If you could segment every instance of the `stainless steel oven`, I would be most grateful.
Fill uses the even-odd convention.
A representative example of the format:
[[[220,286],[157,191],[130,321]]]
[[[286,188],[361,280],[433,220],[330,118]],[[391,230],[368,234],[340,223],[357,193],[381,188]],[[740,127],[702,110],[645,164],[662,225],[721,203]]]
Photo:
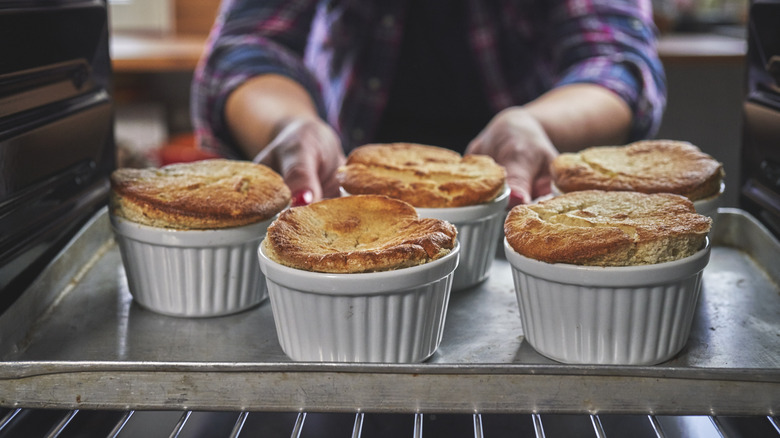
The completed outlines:
[[[0,1],[0,292],[0,312],[8,308],[45,266],[88,219],[104,204],[108,186],[106,177],[114,165],[113,120],[110,92],[110,70],[106,5],[99,0],[85,1],[64,0],[22,1]]]
[[[757,1],[751,4],[748,28],[748,40],[746,88],[746,96],[743,111],[742,175],[741,204],[743,208],[756,216],[776,235],[780,235],[780,1]]]

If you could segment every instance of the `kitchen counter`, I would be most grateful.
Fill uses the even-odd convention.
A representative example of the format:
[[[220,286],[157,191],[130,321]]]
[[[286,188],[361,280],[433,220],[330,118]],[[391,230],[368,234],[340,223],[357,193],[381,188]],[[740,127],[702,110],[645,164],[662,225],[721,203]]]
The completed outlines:
[[[659,39],[658,52],[664,64],[677,63],[702,63],[719,62],[742,63],[747,50],[746,39],[733,36],[714,34],[700,34],[688,33],[662,35]]]
[[[110,47],[114,71],[120,73],[147,72],[172,72],[193,70],[201,56],[206,39],[206,35],[179,35],[161,36],[137,34],[114,34],[111,38]],[[742,62],[746,51],[745,39],[734,36],[715,34],[681,33],[679,34],[663,34],[659,40],[659,53],[664,63],[738,62]]]
[[[114,71],[118,73],[156,73],[189,71],[194,70],[201,55],[206,41],[206,35],[179,35],[163,36],[136,34],[113,34],[110,40],[110,52]]]

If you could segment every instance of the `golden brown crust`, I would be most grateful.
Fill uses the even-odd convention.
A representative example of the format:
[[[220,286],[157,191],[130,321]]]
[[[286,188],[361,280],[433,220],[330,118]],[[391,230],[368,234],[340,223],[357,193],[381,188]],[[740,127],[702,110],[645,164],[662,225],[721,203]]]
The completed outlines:
[[[675,260],[689,256],[702,248],[711,224],[711,219],[696,213],[692,202],[687,198],[673,194],[645,194],[634,192],[578,191],[555,197],[537,204],[515,206],[510,212],[505,222],[505,235],[510,246],[521,255],[546,262],[602,266],[620,266],[652,264]]]
[[[224,159],[214,159],[195,162],[173,164],[160,168],[134,169],[120,167],[111,174],[111,195],[110,202],[112,213],[131,221],[155,227],[182,229],[216,229],[247,225],[269,219],[286,207],[290,201],[290,191],[280,176],[268,167],[250,162]]]
[[[283,265],[310,271],[336,273],[354,273],[392,270],[422,264],[439,258],[449,253],[455,244],[457,232],[453,225],[441,220],[419,218],[415,209],[407,203],[384,196],[370,195],[358,195],[326,200],[286,210],[272,223],[262,244],[269,258]]]
[[[341,167],[337,174],[338,181],[344,189],[351,194],[380,194],[403,200],[416,207],[427,208],[456,207],[486,203],[497,197],[505,187],[506,171],[490,157],[483,155],[468,155],[462,156],[456,152],[438,147],[406,143],[364,145],[353,150],[348,157],[346,165]]]
[[[715,195],[719,192],[724,173],[722,164],[690,143],[670,140],[645,140],[622,146],[605,146],[588,148],[577,153],[562,153],[552,162],[551,169],[554,185],[564,193],[582,190],[636,191],[644,193],[673,193],[685,196],[692,200],[702,199]]]

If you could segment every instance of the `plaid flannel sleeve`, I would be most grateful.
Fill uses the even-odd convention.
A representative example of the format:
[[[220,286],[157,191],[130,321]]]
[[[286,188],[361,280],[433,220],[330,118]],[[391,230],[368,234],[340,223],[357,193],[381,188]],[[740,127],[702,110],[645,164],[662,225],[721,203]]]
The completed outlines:
[[[656,31],[649,2],[641,0],[566,0],[556,12],[560,25],[556,27],[557,57],[562,74],[556,85],[587,82],[601,85],[611,90],[627,102],[633,112],[633,121],[629,139],[634,140],[650,137],[657,132],[666,103],[666,80],[664,71],[656,50]]]
[[[191,109],[194,128],[201,147],[227,157],[236,158],[245,158],[233,142],[224,118],[225,103],[230,93],[249,78],[259,75],[273,73],[287,76],[300,83],[309,91],[319,108],[323,108],[319,91],[316,82],[303,63],[303,55],[317,0],[231,0],[224,3],[210,35],[204,54],[195,72],[191,92]]]

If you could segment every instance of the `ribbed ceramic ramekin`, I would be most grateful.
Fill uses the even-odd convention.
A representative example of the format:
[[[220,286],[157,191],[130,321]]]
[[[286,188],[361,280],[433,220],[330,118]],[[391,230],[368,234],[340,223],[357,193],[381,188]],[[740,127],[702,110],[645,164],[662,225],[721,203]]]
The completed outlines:
[[[459,291],[475,285],[487,279],[502,233],[503,224],[506,217],[506,208],[508,204],[510,191],[506,186],[502,193],[492,201],[484,204],[470,206],[446,208],[416,208],[419,216],[425,218],[432,218],[444,220],[456,226],[461,250],[460,261],[454,275],[452,290]],[[350,196],[342,187],[341,192],[342,196]]]
[[[656,364],[670,359],[681,350],[687,341],[701,288],[702,271],[709,262],[710,248],[709,243],[694,255],[675,261],[650,265],[618,267],[601,267],[546,263],[525,257],[514,251],[505,239],[504,246],[507,259],[511,265],[524,334],[530,345],[541,354],[557,361],[575,364],[645,365]]]
[[[422,265],[390,271],[349,274],[336,274],[305,271],[284,266],[269,259],[260,246],[258,253],[260,266],[266,278],[279,342],[286,355],[295,361],[411,363],[421,362],[433,355],[441,342],[454,271],[458,263],[461,248],[457,245],[450,253],[442,258]]]
[[[487,278],[499,243],[509,198],[510,191],[507,186],[502,193],[491,202],[478,205],[448,208],[416,208],[420,217],[434,218],[447,221],[455,225],[458,231],[458,240],[461,246],[460,262],[454,276],[452,290],[457,291],[462,290],[478,284]]]
[[[697,213],[710,217],[714,221],[716,218],[718,209],[722,202],[723,196],[725,189],[725,182],[721,182],[720,189],[718,193],[710,197],[694,201],[694,206]]]
[[[212,230],[178,230],[145,226],[110,214],[112,225],[120,250],[132,297],[142,306],[157,313],[183,317],[210,317],[236,313],[258,305],[267,297],[265,280],[257,264],[256,250],[266,233],[266,229],[273,219],[241,227]]]

